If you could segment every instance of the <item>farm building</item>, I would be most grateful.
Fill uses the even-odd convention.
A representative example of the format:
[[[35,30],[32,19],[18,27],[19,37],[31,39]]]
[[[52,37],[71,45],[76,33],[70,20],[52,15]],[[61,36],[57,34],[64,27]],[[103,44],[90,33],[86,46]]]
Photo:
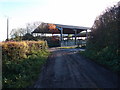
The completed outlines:
[[[44,24],[48,27],[44,29],[39,28],[41,27],[39,25],[32,33],[33,35],[42,36],[46,35],[47,36],[52,36],[54,39],[56,35],[57,39],[58,38],[60,46],[73,46],[78,44],[80,40],[86,40],[88,36],[88,30],[91,29],[87,27],[75,26],[71,25],[67,25],[57,24],[46,23]],[[80,33],[83,32],[85,33]]]

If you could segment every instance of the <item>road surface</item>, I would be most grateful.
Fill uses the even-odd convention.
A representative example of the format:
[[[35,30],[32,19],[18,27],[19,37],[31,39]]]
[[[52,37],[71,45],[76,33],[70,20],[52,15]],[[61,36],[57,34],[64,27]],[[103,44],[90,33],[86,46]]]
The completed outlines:
[[[61,49],[53,48],[49,50],[53,53],[52,54],[48,59],[46,64],[45,64],[39,77],[38,82],[37,80],[33,86],[33,88],[117,88],[118,86],[118,79],[119,79],[117,74],[112,72],[97,64],[90,60],[83,57],[78,53],[79,49]]]

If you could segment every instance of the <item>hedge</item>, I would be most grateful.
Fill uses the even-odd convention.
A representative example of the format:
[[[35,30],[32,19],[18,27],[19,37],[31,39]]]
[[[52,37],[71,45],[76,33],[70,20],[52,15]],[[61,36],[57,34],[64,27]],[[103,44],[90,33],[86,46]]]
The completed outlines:
[[[2,46],[2,87],[5,88],[24,88],[28,87],[34,83],[37,80],[38,76],[40,73],[42,66],[46,61],[49,54],[49,52],[45,49],[49,46],[47,46],[47,42],[43,41],[28,41],[14,42],[8,41],[10,42],[2,42],[1,41],[0,46]]]
[[[0,43],[2,44],[2,57],[4,61],[4,59],[15,60],[24,58],[28,58],[26,57],[31,54],[35,51],[42,50],[46,49],[48,46],[47,47],[47,42],[43,41],[22,41],[20,42],[10,41],[8,42],[4,42]]]

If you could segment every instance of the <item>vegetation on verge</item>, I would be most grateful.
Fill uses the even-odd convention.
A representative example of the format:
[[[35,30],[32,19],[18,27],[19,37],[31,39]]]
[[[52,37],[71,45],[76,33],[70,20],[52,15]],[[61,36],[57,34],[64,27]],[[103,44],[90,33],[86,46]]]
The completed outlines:
[[[59,49],[73,49],[77,47],[65,46],[67,47],[56,47]]]
[[[47,46],[46,42],[42,41],[25,41],[21,42],[6,42],[0,43],[2,46],[2,71],[3,75],[2,76],[2,80],[3,88],[25,88],[31,85],[37,78],[40,72],[42,66],[45,62],[46,61],[49,54],[50,53],[46,50]]]
[[[109,8],[101,15],[96,19],[92,28],[91,27],[92,31],[87,43],[86,50],[84,53],[84,55],[97,62],[105,66],[106,66],[114,71],[120,71],[120,41],[119,43],[120,37],[119,39],[120,33],[120,3],[119,3],[113,7]]]
[[[56,47],[59,49],[78,49],[76,48],[81,49],[85,49],[85,46],[77,47],[79,46],[67,46],[63,47]]]

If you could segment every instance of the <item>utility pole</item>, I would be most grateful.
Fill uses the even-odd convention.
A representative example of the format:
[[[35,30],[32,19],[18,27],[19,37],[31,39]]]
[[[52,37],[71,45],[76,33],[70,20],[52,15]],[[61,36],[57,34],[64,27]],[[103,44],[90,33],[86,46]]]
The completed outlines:
[[[9,38],[9,33],[8,35],[9,31],[9,18],[7,16],[7,42]]]

